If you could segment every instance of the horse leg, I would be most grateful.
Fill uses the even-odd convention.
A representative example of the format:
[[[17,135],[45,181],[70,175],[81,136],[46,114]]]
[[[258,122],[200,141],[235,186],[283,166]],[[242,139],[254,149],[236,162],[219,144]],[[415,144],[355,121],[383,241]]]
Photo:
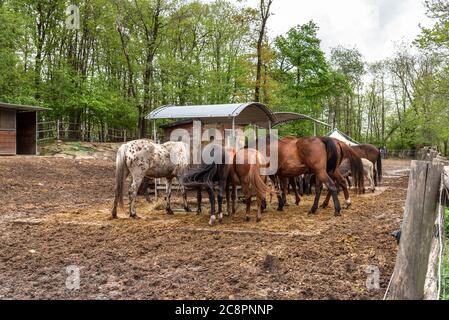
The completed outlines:
[[[304,180],[303,175],[300,175],[298,178],[299,189],[298,191],[300,196],[304,196]]]
[[[191,212],[191,210],[188,203],[187,195],[187,191],[185,186],[181,184],[181,191],[183,199],[183,206],[185,211],[187,212]]]
[[[245,197],[246,209],[245,217],[246,221],[250,221],[250,216],[251,198],[251,192],[249,189],[249,182],[247,181],[242,181],[241,185],[242,187],[242,191]]]
[[[347,209],[352,205],[348,188],[345,180],[343,176],[339,172],[335,172],[334,175],[334,177],[339,186],[342,188],[344,194],[345,200],[345,204],[344,208]]]
[[[282,179],[281,183],[282,191],[282,197],[284,205],[284,206],[288,206],[287,200],[287,196],[289,187],[289,179],[287,178],[283,179]]]
[[[135,201],[137,196],[138,190],[143,179],[143,174],[142,176],[138,174],[132,174],[132,180],[129,187],[129,193],[128,191],[130,203],[129,205],[130,217],[135,219],[138,218],[137,215],[135,207]]]
[[[171,203],[170,205],[171,199],[172,181],[172,179],[167,178],[166,187],[166,210],[167,214],[172,215],[174,214],[173,210],[171,208]]]
[[[349,175],[345,177],[347,184],[349,188],[352,188],[352,184],[350,179],[349,176]]]
[[[227,214],[225,215],[229,216],[231,213],[231,203],[230,198],[231,200],[230,189],[230,182],[226,183],[226,198],[227,210]]]
[[[373,167],[374,171],[373,169],[374,173],[374,184],[376,188],[378,185],[377,174],[377,170],[375,162],[374,165],[374,169]]]
[[[201,214],[202,212],[202,189],[200,186],[197,191],[197,206],[198,206],[197,210],[197,214]]]
[[[337,188],[334,182],[329,175],[325,172],[318,175],[317,176],[317,180],[323,182],[321,183],[325,183],[329,191],[332,195],[333,200],[335,209],[335,216],[340,216],[341,214],[341,210],[340,201],[339,203]]]
[[[295,195],[295,204],[298,206],[300,203],[301,199],[299,195],[298,190],[296,183],[296,178],[292,178],[291,180],[293,183],[291,184]]]
[[[256,220],[257,222],[261,222],[262,218],[262,205],[265,199],[260,195],[258,195],[257,198],[257,216]]]
[[[232,199],[232,215],[235,215],[236,213],[236,208],[237,192],[237,188],[235,184],[233,184],[232,187],[231,195]]]
[[[283,208],[288,205],[287,203],[287,199],[286,195],[288,190],[288,179],[286,178],[279,178],[279,186],[280,192],[278,195],[278,211],[283,211]]]
[[[213,185],[209,185],[211,184],[207,185],[206,190],[209,196],[210,203],[211,207],[210,219],[209,224],[211,226],[213,226],[216,220],[215,209],[215,197]]]
[[[329,205],[329,204],[331,197],[331,193],[329,190],[324,201],[322,205],[321,204],[321,208],[326,209]]]
[[[276,190],[279,191],[277,195],[278,201],[278,206],[277,211],[283,211],[284,206],[285,204],[282,195],[282,193],[281,178],[278,176],[276,176],[275,179],[276,179],[275,186]]]
[[[217,197],[218,203],[218,212],[219,222],[222,222],[223,218],[223,212],[222,208],[223,200],[223,193],[225,192],[226,184],[226,180],[221,180],[219,183],[218,193]]]
[[[262,212],[263,213],[267,208],[267,202],[265,196],[261,198],[260,207],[260,208]],[[265,184],[267,184],[267,176],[263,176],[262,179]]]
[[[375,187],[375,183],[371,174],[369,172],[366,176],[370,184],[372,192],[374,193],[376,189]]]
[[[320,198],[322,190],[322,184],[317,178],[315,184],[315,189],[316,189],[314,202],[312,207],[309,212],[309,214],[315,214],[318,208]]]

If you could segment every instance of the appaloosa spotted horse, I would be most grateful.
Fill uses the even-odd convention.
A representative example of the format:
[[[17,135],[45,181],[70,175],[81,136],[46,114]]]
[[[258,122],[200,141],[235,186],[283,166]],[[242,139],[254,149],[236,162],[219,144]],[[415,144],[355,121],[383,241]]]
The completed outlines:
[[[170,204],[172,182],[173,178],[179,178],[185,174],[189,169],[188,146],[182,142],[168,142],[164,144],[157,144],[150,140],[143,139],[130,142],[121,146],[118,151],[116,159],[116,183],[114,205],[112,211],[112,218],[117,218],[117,204],[123,209],[123,184],[130,173],[132,177],[129,188],[129,207],[130,217],[137,218],[135,206],[135,200],[140,186],[144,177],[155,178],[167,178],[166,195],[166,210],[168,214],[173,214]],[[184,210],[190,211],[188,206],[185,188],[181,184],[181,190],[183,197]]]

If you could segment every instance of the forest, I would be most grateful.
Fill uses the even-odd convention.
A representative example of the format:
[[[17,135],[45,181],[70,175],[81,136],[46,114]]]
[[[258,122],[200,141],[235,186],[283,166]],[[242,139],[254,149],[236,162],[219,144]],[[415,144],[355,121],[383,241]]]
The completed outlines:
[[[40,115],[42,121],[57,120],[69,122],[73,128],[124,128],[135,131],[139,137],[147,137],[150,127],[144,117],[153,109],[166,104],[187,105],[259,101],[278,111],[291,111],[305,114],[326,122],[360,142],[367,142],[397,150],[410,150],[422,145],[434,145],[444,154],[449,155],[449,0],[425,0],[428,17],[434,22],[431,28],[421,27],[421,34],[411,43],[398,43],[394,54],[386,59],[368,63],[357,48],[335,47],[326,55],[318,35],[320,26],[313,21],[300,24],[291,20],[293,27],[285,34],[272,38],[269,34],[273,0],[260,0],[257,7],[251,7],[241,1],[219,0],[212,1],[178,0],[0,0],[0,101],[42,106],[52,109]],[[314,134],[312,123],[302,122],[283,126],[280,134],[301,136]],[[74,18],[79,7],[79,28]],[[321,128],[319,134],[328,134],[329,128]]]

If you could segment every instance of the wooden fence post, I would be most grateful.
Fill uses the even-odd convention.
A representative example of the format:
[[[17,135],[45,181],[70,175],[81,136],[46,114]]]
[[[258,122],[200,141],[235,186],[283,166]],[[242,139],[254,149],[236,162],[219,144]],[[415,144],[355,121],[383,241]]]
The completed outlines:
[[[440,185],[442,166],[438,164],[420,161],[412,161],[408,189],[405,212],[402,227],[402,233],[393,276],[389,293],[387,297],[390,300],[422,300],[424,297],[424,287],[432,241],[435,230],[435,222],[437,214],[436,210]]]

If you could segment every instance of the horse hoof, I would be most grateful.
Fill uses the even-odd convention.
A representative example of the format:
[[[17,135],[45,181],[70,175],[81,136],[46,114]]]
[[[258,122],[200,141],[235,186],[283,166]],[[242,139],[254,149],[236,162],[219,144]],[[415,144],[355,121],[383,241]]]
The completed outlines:
[[[250,221],[250,217],[246,217],[246,222],[249,222]]]
[[[212,227],[214,224],[216,220],[215,214],[214,216],[213,214],[210,218],[209,225],[210,226]]]
[[[324,204],[320,207],[323,209],[327,209],[328,208],[328,204]]]
[[[313,208],[309,210],[308,214],[311,215],[315,215],[317,211],[317,209],[315,208]]]
[[[191,212],[193,211],[188,207],[187,207],[185,208],[184,208],[186,212],[190,213]]]
[[[168,215],[174,215],[174,214],[173,210],[169,209],[167,209],[166,212]]]
[[[278,207],[277,210],[279,212],[283,212],[283,208],[282,207]]]
[[[337,211],[335,213],[335,217],[341,217],[341,212]]]
[[[256,222],[259,223],[260,223],[262,219],[259,217],[257,217]]]
[[[136,220],[140,220],[140,217],[135,214],[136,215],[130,215],[130,218]]]

